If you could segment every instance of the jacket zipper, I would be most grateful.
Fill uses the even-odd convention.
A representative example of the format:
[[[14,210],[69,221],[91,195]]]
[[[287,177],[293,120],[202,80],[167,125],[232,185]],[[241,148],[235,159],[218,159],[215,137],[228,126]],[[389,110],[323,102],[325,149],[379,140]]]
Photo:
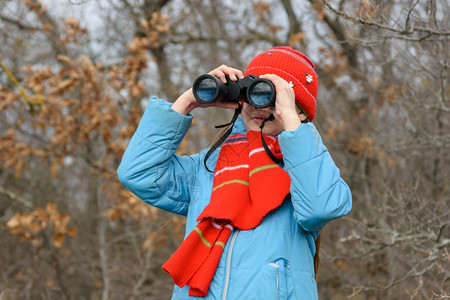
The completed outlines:
[[[279,278],[279,266],[277,261],[276,275],[276,279],[277,291],[277,299],[280,300],[280,293]]]
[[[275,268],[276,272],[276,281],[277,295],[277,299],[279,300],[280,298],[280,294],[279,277],[279,266],[278,261],[274,263],[269,263],[269,267],[270,266],[274,268]]]
[[[228,287],[229,283],[231,268],[231,257],[234,245],[237,235],[240,230],[238,229],[236,229],[236,230],[233,234],[231,241],[230,246],[227,257],[226,270],[226,280],[224,286],[224,290],[222,300],[226,300]]]

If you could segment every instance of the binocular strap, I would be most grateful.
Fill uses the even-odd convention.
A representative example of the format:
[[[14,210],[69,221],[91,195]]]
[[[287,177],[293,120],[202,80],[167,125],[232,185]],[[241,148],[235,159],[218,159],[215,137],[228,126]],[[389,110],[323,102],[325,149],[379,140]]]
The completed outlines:
[[[214,143],[205,156],[204,161],[205,169],[212,173],[214,172],[210,170],[207,165],[207,160],[216,149],[219,148],[228,137],[231,133],[235,122],[242,110],[242,106],[240,103],[239,106],[235,111],[231,121],[228,123],[222,125],[218,125],[214,127],[217,128],[222,128],[226,126],[230,126],[228,128],[220,138]]]
[[[268,118],[266,118],[260,126],[261,132],[261,141],[265,150],[265,151],[270,158],[277,164],[279,164],[283,163],[283,160],[278,159],[271,151],[267,145],[264,139],[263,133],[263,129],[267,121],[272,121],[275,119],[273,115],[274,114],[270,114]]]
[[[225,133],[219,138],[209,150],[205,156],[204,161],[205,168],[211,173],[214,172],[210,170],[207,165],[207,160],[215,150],[221,146],[231,133],[235,122],[238,116],[242,110],[241,104],[235,111],[231,121],[226,124],[215,126],[217,128],[221,128],[227,126],[229,126]],[[277,165],[283,163],[283,160],[278,159],[271,151],[264,140],[263,131],[262,131],[267,121],[272,121],[275,119],[272,113],[270,116],[264,120],[260,127],[261,129],[261,140],[266,153]]]
[[[264,149],[268,156],[277,164],[283,163],[283,160],[278,159],[271,151],[268,147],[264,139],[262,131],[267,121],[273,121],[275,118],[273,114],[270,114],[268,118],[266,118],[260,126],[261,130],[261,138]],[[301,121],[301,123],[305,124],[309,122],[307,118],[306,120]]]

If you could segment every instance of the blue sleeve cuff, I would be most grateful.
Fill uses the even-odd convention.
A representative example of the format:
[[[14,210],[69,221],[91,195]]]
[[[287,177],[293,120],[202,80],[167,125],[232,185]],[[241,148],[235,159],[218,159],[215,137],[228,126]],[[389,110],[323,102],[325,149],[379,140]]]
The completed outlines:
[[[325,151],[327,151],[326,147],[323,145],[321,137],[313,123],[310,122],[305,124],[301,124],[295,131],[283,131],[279,136],[279,142],[286,170],[302,164],[320,155]]]
[[[157,146],[172,150],[176,150],[179,144],[182,140],[189,129],[191,125],[193,117],[191,114],[187,115],[182,115],[171,108],[172,103],[170,103],[158,98],[152,97],[149,101],[145,111],[136,131],[136,133],[142,138]]]

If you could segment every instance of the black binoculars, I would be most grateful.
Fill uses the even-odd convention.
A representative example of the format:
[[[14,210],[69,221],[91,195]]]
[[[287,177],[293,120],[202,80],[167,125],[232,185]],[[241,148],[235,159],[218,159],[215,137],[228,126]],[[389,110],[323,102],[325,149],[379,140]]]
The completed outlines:
[[[242,101],[247,102],[254,107],[261,108],[267,107],[274,104],[275,100],[275,88],[271,81],[266,79],[260,78],[255,75],[248,75],[243,78],[233,82],[227,75],[227,84],[223,83],[219,78],[208,74],[202,74],[193,82],[193,92],[194,96],[198,102],[206,104],[224,100],[231,101]]]

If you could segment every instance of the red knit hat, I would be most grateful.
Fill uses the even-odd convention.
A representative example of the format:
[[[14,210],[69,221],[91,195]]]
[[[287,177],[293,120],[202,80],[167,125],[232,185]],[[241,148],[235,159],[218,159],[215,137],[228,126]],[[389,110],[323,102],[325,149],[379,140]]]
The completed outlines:
[[[252,74],[259,76],[265,74],[276,74],[292,85],[295,93],[295,100],[307,114],[310,121],[314,120],[316,108],[316,100],[318,88],[318,79],[314,69],[314,65],[308,57],[299,51],[286,46],[280,46],[268,50],[258,55],[250,62],[244,75]]]

